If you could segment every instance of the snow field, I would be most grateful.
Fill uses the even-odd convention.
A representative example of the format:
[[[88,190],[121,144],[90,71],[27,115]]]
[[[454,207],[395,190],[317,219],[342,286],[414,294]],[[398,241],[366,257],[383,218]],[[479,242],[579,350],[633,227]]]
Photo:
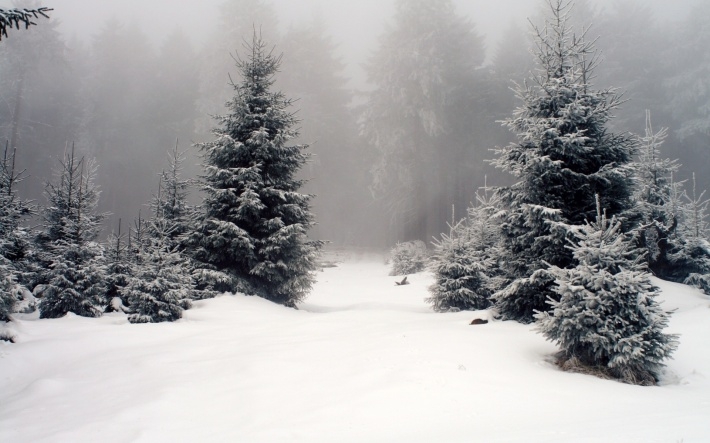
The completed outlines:
[[[689,442],[710,440],[710,356],[705,343],[710,331],[710,299],[692,288],[660,281],[665,309],[676,308],[669,332],[681,333],[681,342],[661,387],[639,387],[559,371],[548,359],[557,349],[529,326],[504,321],[469,327],[472,318],[487,317],[488,312],[433,313],[423,301],[433,280],[429,273],[410,275],[408,286],[397,286],[379,257],[353,257],[320,273],[312,295],[294,311],[255,297],[229,296],[198,302],[177,323],[129,324],[123,314],[110,314],[96,320],[69,315],[57,320],[38,320],[32,316],[23,316],[13,325],[18,344],[0,344],[0,441],[27,442],[443,442],[541,441],[550,442]]]

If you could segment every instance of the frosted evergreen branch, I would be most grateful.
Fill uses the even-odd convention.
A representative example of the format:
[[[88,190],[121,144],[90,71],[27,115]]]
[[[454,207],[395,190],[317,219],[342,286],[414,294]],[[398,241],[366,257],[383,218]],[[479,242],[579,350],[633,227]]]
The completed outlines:
[[[8,36],[7,31],[10,29],[15,28],[19,30],[21,23],[27,29],[32,25],[37,25],[32,20],[40,17],[49,18],[48,12],[52,11],[53,9],[45,7],[34,9],[0,9],[0,41],[4,35],[4,38]]]

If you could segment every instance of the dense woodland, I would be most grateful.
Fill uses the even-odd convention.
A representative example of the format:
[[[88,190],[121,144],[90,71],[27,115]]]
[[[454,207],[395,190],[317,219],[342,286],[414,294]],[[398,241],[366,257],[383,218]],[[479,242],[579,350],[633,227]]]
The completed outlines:
[[[367,59],[368,84],[353,90],[339,52],[324,23],[318,20],[281,30],[275,9],[265,0],[231,0],[225,3],[211,36],[198,48],[185,30],[176,30],[153,48],[144,31],[132,23],[108,20],[88,42],[67,39],[54,20],[13,33],[0,44],[0,121],[2,138],[18,149],[16,166],[30,177],[20,185],[22,195],[42,205],[44,188],[68,145],[75,144],[78,152],[97,159],[102,211],[111,213],[104,223],[103,236],[118,228],[118,219],[132,220],[157,190],[158,177],[176,140],[187,155],[184,174],[194,178],[200,173],[198,154],[192,143],[210,140],[211,114],[219,113],[230,96],[229,76],[236,77],[233,55],[238,55],[256,25],[283,59],[277,87],[294,100],[303,141],[314,155],[301,174],[309,181],[305,189],[319,196],[312,202],[319,221],[313,232],[315,237],[341,244],[388,247],[397,241],[418,239],[427,242],[445,230],[453,204],[461,217],[488,175],[488,185],[508,184],[510,177],[485,161],[494,158],[491,149],[509,143],[514,136],[498,122],[508,117],[519,103],[510,88],[526,79],[533,67],[528,29],[501,24],[506,30],[498,44],[484,48],[484,36],[477,31],[474,17],[460,16],[450,2],[431,1],[398,8]],[[687,179],[696,171],[699,190],[708,188],[708,130],[707,45],[710,38],[704,24],[710,16],[709,6],[700,3],[681,24],[665,22],[641,1],[623,1],[598,13],[591,2],[579,1],[576,6],[578,21],[589,25],[603,61],[592,82],[598,87],[618,87],[625,101],[610,124],[615,130],[643,135],[646,109],[651,111],[656,126],[669,128],[663,154],[685,165],[676,179]]]
[[[351,90],[335,43],[320,20],[280,32],[274,9],[262,0],[234,0],[223,3],[220,21],[204,47],[194,48],[188,35],[177,30],[157,48],[149,47],[141,28],[110,19],[88,45],[64,39],[51,19],[13,33],[0,44],[0,128],[8,142],[2,162],[4,291],[26,302],[20,309],[30,309],[36,296],[41,318],[57,318],[69,312],[94,317],[111,310],[128,312],[130,322],[174,321],[195,300],[226,291],[253,294],[293,307],[309,293],[322,239],[344,246],[396,246],[397,262],[431,263],[437,279],[428,300],[436,311],[494,308],[501,319],[537,323],[538,331],[562,347],[559,363],[576,368],[602,367],[605,375],[633,383],[654,384],[678,339],[662,332],[669,315],[658,307],[650,274],[710,290],[710,253],[703,190],[707,185],[710,88],[707,84],[710,7],[700,4],[681,25],[663,23],[641,2],[628,1],[599,13],[587,2],[544,1],[528,32],[511,27],[489,57],[473,20],[460,15],[450,0],[399,1],[366,66],[368,84],[360,91]],[[3,308],[5,321],[16,308],[12,302]],[[434,258],[429,259],[426,244],[433,239]],[[417,271],[403,267],[394,274]]]

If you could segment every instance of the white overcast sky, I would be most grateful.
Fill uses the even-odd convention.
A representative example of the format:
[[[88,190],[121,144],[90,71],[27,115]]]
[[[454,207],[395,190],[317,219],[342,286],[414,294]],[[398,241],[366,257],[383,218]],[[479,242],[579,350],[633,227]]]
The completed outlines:
[[[213,25],[219,22],[218,7],[225,0],[41,0],[42,5],[53,8],[52,17],[60,21],[62,30],[70,37],[74,35],[86,39],[97,33],[107,18],[115,17],[124,22],[138,22],[151,39],[152,44],[158,44],[173,30],[178,27],[188,30],[197,44],[201,44]],[[384,24],[393,10],[393,0],[270,0],[279,14],[280,25],[284,28],[311,18],[317,11],[329,25],[330,34],[339,47],[342,59],[352,67],[361,64],[372,50]],[[495,48],[495,41],[500,31],[508,28],[511,22],[526,26],[526,18],[534,13],[542,0],[454,0],[461,13],[467,15],[476,25],[478,31],[486,37],[486,47],[489,51]],[[693,2],[710,0],[644,0],[644,3],[653,5],[660,19],[680,17]],[[592,0],[593,4],[600,7],[614,2],[627,0]],[[12,4],[11,0],[0,0],[0,5],[7,7]]]

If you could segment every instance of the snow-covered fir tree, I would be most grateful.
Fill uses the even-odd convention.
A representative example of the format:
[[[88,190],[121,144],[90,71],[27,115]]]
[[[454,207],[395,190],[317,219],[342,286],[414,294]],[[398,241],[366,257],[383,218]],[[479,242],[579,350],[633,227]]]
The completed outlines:
[[[235,95],[227,105],[227,114],[216,117],[218,124],[213,131],[216,140],[199,145],[204,155],[204,191],[206,195],[202,205],[203,215],[187,239],[195,258],[208,265],[209,271],[217,271],[230,276],[230,281],[215,285],[215,290],[251,293],[288,306],[293,306],[307,295],[313,283],[317,257],[322,242],[308,240],[307,232],[314,222],[309,207],[311,196],[299,192],[302,182],[295,177],[308,158],[305,146],[288,144],[297,134],[295,116],[288,111],[292,102],[281,93],[272,91],[273,78],[278,69],[280,60],[255,33],[252,43],[246,47],[247,57],[236,64],[243,80],[234,86]]]
[[[0,324],[9,321],[19,297],[27,291],[21,283],[22,262],[28,254],[30,246],[28,232],[21,224],[22,220],[33,213],[33,206],[19,197],[16,192],[18,183],[23,179],[23,172],[15,172],[15,149],[11,155],[6,145],[3,156],[0,160]]]
[[[183,310],[190,307],[194,282],[190,274],[189,260],[172,245],[171,237],[176,225],[164,218],[156,217],[148,222],[148,228],[151,233],[138,250],[131,275],[127,279],[126,285],[118,289],[121,298],[127,300],[130,313],[128,319],[131,323],[153,323],[179,320],[182,316]]]
[[[22,219],[34,214],[36,209],[31,203],[17,196],[17,189],[20,182],[24,180],[24,171],[15,171],[15,149],[11,155],[6,145],[3,156],[0,160],[0,254],[13,262],[19,262],[28,254],[30,246],[28,230],[21,225]]]
[[[390,251],[388,259],[391,264],[391,269],[389,275],[394,276],[399,276],[416,273],[425,270],[429,262],[429,253],[426,244],[419,240],[414,241],[397,243]]]
[[[102,246],[96,242],[105,214],[97,213],[99,194],[98,188],[94,181],[97,168],[94,162],[83,158],[76,159],[73,147],[71,151],[65,153],[58,176],[57,183],[48,183],[46,190],[48,205],[42,211],[44,225],[43,230],[38,237],[38,242],[46,251],[45,259],[50,265],[45,275],[46,285],[42,292],[43,297],[39,305],[40,318],[59,318],[70,312],[81,316],[96,317],[102,315],[106,286],[106,272]]]
[[[483,194],[476,192],[477,204],[468,210],[468,218],[453,226],[448,235],[444,234],[434,242],[434,253],[431,266],[437,282],[429,288],[431,296],[425,300],[431,304],[433,309],[438,312],[485,309],[490,306],[490,297],[500,286],[499,266],[497,262],[498,252],[498,227],[496,223],[498,204],[496,197],[488,197],[487,188]]]
[[[594,218],[595,210],[594,195],[598,193],[611,215],[623,213],[630,207],[632,169],[629,164],[634,153],[635,142],[628,136],[611,133],[607,127],[613,109],[619,105],[620,99],[613,89],[595,90],[590,82],[597,63],[593,42],[585,38],[586,30],[575,33],[570,25],[571,4],[563,0],[550,0],[551,15],[543,28],[534,27],[537,63],[537,75],[516,90],[523,103],[505,123],[517,136],[520,141],[496,150],[497,157],[492,164],[514,175],[516,182],[511,186],[497,189],[506,215],[501,224],[501,262],[509,284],[493,296],[502,318],[531,323],[535,310],[545,310],[547,297],[555,295],[552,289],[554,278],[546,269],[545,262],[564,268],[575,264],[571,254],[566,247],[566,231],[555,227],[555,221],[578,225]]]
[[[667,137],[668,133],[667,128],[662,128],[656,132],[653,128],[649,111],[647,109],[645,133],[644,137],[638,137],[638,158],[635,164],[635,170],[636,188],[634,193],[637,209],[641,214],[643,224],[655,220],[666,222],[673,217],[674,213],[668,213],[667,203],[671,192],[671,188],[674,184],[673,177],[680,167],[679,161],[661,157],[661,148]]]
[[[609,221],[599,208],[596,220],[582,226],[562,225],[574,235],[569,247],[579,265],[566,269],[551,265],[549,271],[555,278],[553,289],[557,296],[548,300],[552,310],[536,314],[537,328],[548,340],[560,345],[561,351],[559,364],[571,371],[595,372],[633,384],[653,384],[658,380],[665,361],[678,346],[678,336],[662,332],[668,324],[669,313],[662,310],[656,299],[659,289],[652,284],[642,257],[622,231],[622,224],[614,217]]]
[[[112,233],[108,236],[105,249],[106,263],[106,284],[105,303],[107,312],[126,312],[126,302],[121,298],[120,289],[125,287],[133,270],[131,264],[132,263],[128,240],[126,233],[122,231],[122,223],[120,218],[119,220],[118,231]]]
[[[454,312],[462,310],[473,310],[484,309],[489,306],[488,276],[486,271],[494,265],[492,259],[485,257],[470,238],[468,227],[464,225],[462,221],[452,227],[449,234],[442,234],[440,238],[434,241],[435,250],[431,266],[436,279],[435,283],[429,287],[430,297],[424,300],[437,312]]]
[[[0,341],[8,341],[12,342],[14,340],[13,335],[5,331],[5,324],[11,321],[18,299],[18,293],[22,293],[22,287],[18,284],[17,277],[17,272],[11,261],[0,254]]]
[[[661,148],[667,136],[667,128],[662,128],[657,132],[653,130],[649,111],[646,111],[646,122],[645,135],[638,138],[639,153],[635,166],[634,214],[638,224],[632,231],[635,242],[644,252],[650,271],[658,277],[674,281],[683,281],[694,266],[691,257],[683,253],[686,241],[681,228],[684,221],[682,197],[684,193],[682,188],[683,183],[672,180],[680,167],[679,161],[661,157]]]
[[[488,278],[487,288],[490,296],[504,287],[507,281],[501,268],[500,259],[501,255],[500,244],[500,220],[504,213],[501,209],[501,203],[497,194],[488,187],[486,178],[486,184],[481,190],[476,192],[476,204],[468,208],[468,216],[469,236],[484,259],[491,260],[491,266],[485,271]]]
[[[687,202],[683,207],[684,216],[680,230],[684,238],[683,249],[677,252],[684,262],[689,264],[686,269],[687,275],[683,283],[695,286],[703,290],[706,294],[710,294],[710,244],[708,235],[710,226],[708,219],[708,210],[710,206],[710,200],[705,198],[705,191],[697,192],[695,174],[693,174],[692,181],[693,186],[690,196],[686,195]]]
[[[17,283],[16,278],[16,273],[11,262],[4,257],[0,255],[0,323],[10,321],[16,301],[16,295],[15,297]]]
[[[150,205],[153,213],[153,220],[162,219],[169,227],[166,232],[169,249],[183,256],[186,261],[187,269],[192,273],[197,286],[190,291],[194,299],[212,298],[218,294],[212,288],[230,280],[224,273],[203,265],[191,257],[186,249],[186,238],[189,237],[192,226],[199,223],[201,215],[198,208],[188,205],[188,194],[194,180],[182,178],[183,164],[185,160],[185,152],[179,152],[177,140],[176,144],[169,156],[169,164],[168,169],[161,172],[158,192],[154,197]],[[153,237],[165,234],[154,232],[152,228],[156,223],[147,223],[146,228],[146,235]]]
[[[192,209],[188,204],[187,200],[192,180],[182,178],[183,164],[185,160],[185,152],[179,151],[177,140],[175,147],[169,154],[169,162],[168,169],[161,173],[160,178],[159,190],[151,205],[155,218],[163,218],[174,226],[170,231],[170,241],[173,246],[179,246],[181,236],[185,235],[189,229],[189,219]]]
[[[138,218],[134,220],[134,225],[130,229],[128,236],[128,243],[127,247],[129,256],[129,261],[135,262],[139,253],[140,253],[148,241],[149,237],[149,230],[147,221],[142,214],[142,210],[139,210]]]

